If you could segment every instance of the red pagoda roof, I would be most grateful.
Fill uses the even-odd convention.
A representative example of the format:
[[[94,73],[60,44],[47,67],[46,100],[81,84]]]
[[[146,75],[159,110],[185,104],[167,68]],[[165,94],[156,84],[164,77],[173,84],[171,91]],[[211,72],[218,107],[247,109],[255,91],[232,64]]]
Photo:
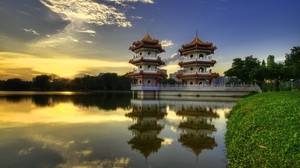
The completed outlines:
[[[143,75],[144,76],[156,76],[167,77],[167,74],[164,73],[159,71],[157,72],[148,72],[141,71],[137,72],[130,72],[125,75],[129,77],[139,76]]]
[[[215,73],[205,74],[199,73],[201,74],[195,73],[193,74],[178,74],[176,77],[180,79],[183,78],[207,78],[211,79],[209,78],[214,78],[219,77],[219,74]]]
[[[214,51],[216,48],[217,47],[213,45],[213,43],[204,42],[199,39],[198,35],[196,35],[196,36],[191,43],[185,44],[181,46],[183,47],[179,49],[178,52],[180,52],[181,55],[184,55],[185,52],[196,50],[201,50],[208,53],[214,53]]]
[[[154,39],[147,33],[143,39],[135,42],[133,42],[132,46],[129,47],[129,50],[133,51],[134,53],[134,51],[142,48],[156,49],[160,52],[158,53],[165,52],[165,51],[166,50],[162,49],[162,47],[158,40]]]
[[[196,60],[192,60],[188,62],[184,62],[182,61],[178,63],[180,66],[181,67],[188,65],[194,65],[192,64],[202,65],[211,66],[215,66],[213,65],[217,62],[215,60],[207,61],[205,61],[200,59],[198,60],[197,58]]]
[[[159,65],[165,65],[165,61],[164,63],[159,56],[157,59],[153,60],[154,59],[149,59],[142,57],[139,59],[132,59],[128,62],[132,64],[145,63],[157,63]]]

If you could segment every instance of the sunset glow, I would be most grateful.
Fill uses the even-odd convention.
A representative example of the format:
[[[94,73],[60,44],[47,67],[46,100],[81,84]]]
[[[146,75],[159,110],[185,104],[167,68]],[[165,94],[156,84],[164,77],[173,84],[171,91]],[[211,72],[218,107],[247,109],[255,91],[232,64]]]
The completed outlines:
[[[275,55],[276,61],[283,61],[285,54],[293,47],[300,44],[300,23],[295,21],[300,15],[298,11],[299,1],[295,0],[283,1],[256,1],[243,2],[232,0],[217,0],[189,1],[189,2],[177,0],[171,2],[158,0],[103,0],[30,0],[25,2],[21,0],[7,1],[0,0],[0,79],[17,78],[30,80],[37,75],[44,74],[55,74],[61,77],[72,78],[86,74],[96,75],[107,72],[114,72],[122,75],[132,70],[132,66],[127,61],[132,58],[132,54],[128,49],[132,42],[140,39],[148,32],[154,38],[159,40],[166,52],[161,54],[162,59],[166,60],[177,54],[179,48],[193,39],[197,30],[201,40],[214,43],[218,48],[212,57],[218,61],[213,70],[221,74],[230,67],[233,58],[253,55],[261,60],[266,59],[269,54]],[[164,67],[170,73],[179,70],[178,60],[174,60]]]

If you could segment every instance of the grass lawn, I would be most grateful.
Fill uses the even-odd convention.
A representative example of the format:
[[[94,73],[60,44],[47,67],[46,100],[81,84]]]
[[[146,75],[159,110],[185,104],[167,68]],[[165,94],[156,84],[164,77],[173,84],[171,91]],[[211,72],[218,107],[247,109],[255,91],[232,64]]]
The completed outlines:
[[[227,149],[228,167],[300,167],[300,92],[268,92],[250,96],[241,100],[235,105],[230,114],[227,124],[227,131],[225,135]]]

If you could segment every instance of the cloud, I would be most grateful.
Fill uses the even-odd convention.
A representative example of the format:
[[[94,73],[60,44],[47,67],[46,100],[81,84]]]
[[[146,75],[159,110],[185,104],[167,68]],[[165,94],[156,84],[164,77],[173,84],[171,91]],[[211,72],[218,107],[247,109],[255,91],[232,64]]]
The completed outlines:
[[[162,46],[165,47],[171,47],[175,44],[170,40],[162,40],[161,43]]]
[[[147,4],[152,4],[155,2],[152,0],[107,0],[105,1],[113,2],[117,4],[123,5],[124,3],[135,2],[139,2]]]
[[[24,156],[29,155],[32,151],[34,148],[35,147],[31,147],[27,149],[21,149],[18,153],[19,155]]]
[[[124,13],[118,12],[116,8],[102,4],[97,3],[91,0],[40,0],[40,2],[54,12],[60,15],[62,19],[73,22],[75,21],[79,21],[90,24],[103,25],[116,25],[120,27],[132,27],[132,26],[131,22],[127,21]]]
[[[95,30],[87,29],[80,29],[82,30],[77,30],[77,32],[90,34],[90,36],[95,36],[96,32]]]
[[[34,34],[35,35],[40,35],[38,32],[32,29],[23,29],[25,32]]]
[[[142,19],[142,17],[140,16],[132,16],[130,17],[134,20]]]
[[[85,40],[86,43],[90,44],[94,43],[93,42],[89,40]]]
[[[175,61],[180,60],[181,57],[180,57],[179,53],[174,53],[170,56],[172,57],[170,57],[162,60],[164,61],[166,65],[170,63]]]

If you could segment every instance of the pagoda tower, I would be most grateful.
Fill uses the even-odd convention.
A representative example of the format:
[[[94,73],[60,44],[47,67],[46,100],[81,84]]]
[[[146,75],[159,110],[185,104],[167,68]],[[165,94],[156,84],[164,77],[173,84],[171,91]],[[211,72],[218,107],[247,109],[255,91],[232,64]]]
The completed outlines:
[[[159,69],[160,65],[161,66],[166,64],[163,62],[158,54],[165,52],[158,40],[154,39],[147,33],[143,39],[135,42],[133,42],[132,46],[128,49],[135,53],[134,54],[133,59],[132,59],[128,62],[132,64],[137,67],[131,72],[126,75],[132,78],[132,85],[149,86],[156,86],[160,84],[162,79],[166,78],[167,76],[166,70]]]
[[[193,85],[211,84],[212,79],[217,77],[220,76],[216,73],[212,73],[211,67],[216,63],[216,61],[212,59],[211,53],[212,54],[214,54],[214,50],[217,48],[212,44],[214,43],[205,42],[201,41],[196,32],[196,37],[190,43],[182,45],[182,47],[177,51],[180,53],[182,60],[178,63],[182,70],[176,77],[182,81],[182,84]]]

